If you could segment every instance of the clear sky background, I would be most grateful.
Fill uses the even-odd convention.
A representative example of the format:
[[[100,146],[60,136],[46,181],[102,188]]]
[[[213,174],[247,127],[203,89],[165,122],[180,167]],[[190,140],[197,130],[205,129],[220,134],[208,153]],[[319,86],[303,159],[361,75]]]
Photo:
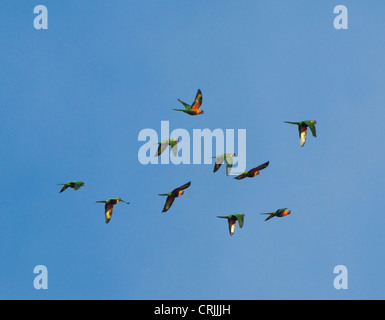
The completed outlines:
[[[385,135],[383,127],[385,92],[385,3],[380,1],[299,1],[168,0],[160,1],[20,1],[2,0],[0,4],[0,164],[0,205],[2,220],[0,227],[0,299],[384,299],[384,203]],[[238,181],[226,176],[224,168],[214,174],[212,165],[141,165],[138,160],[138,134],[144,127],[159,131],[161,120],[170,121],[170,129],[247,129],[247,168],[269,161],[271,165],[256,178]],[[193,117],[170,110],[179,106],[177,98],[191,103],[198,88],[202,90],[204,115]],[[317,120],[317,139],[309,134],[305,147],[300,148],[297,129],[282,121]],[[167,192],[191,180],[191,186],[167,213],[161,213],[165,199],[157,194]],[[229,237],[226,221],[215,216],[241,212],[246,214],[244,227]],[[334,6],[345,4],[349,11],[349,30],[337,30],[333,28]],[[104,222],[104,206],[94,201],[120,196],[131,205],[118,204],[108,225]],[[48,7],[49,30],[35,30],[33,8],[40,3]],[[348,290],[336,290],[333,285],[335,265],[348,267]],[[45,265],[48,269],[48,290],[34,290],[35,265]],[[291,216],[266,222],[260,212],[273,211],[283,206],[293,211]],[[85,181],[86,186],[77,191],[69,189],[60,195],[57,184],[73,180]]]

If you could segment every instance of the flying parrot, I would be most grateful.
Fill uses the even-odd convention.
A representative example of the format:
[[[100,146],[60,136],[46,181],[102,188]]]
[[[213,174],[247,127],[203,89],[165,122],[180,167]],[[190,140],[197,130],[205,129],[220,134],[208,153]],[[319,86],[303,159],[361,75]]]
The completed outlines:
[[[317,121],[313,120],[305,120],[307,121],[293,122],[283,121],[286,123],[297,125],[298,125],[299,134],[300,142],[301,147],[303,147],[306,141],[307,133],[307,128],[309,127],[311,131],[313,136],[316,137],[316,129],[315,125],[317,124]]]
[[[109,199],[102,201],[96,201],[96,203],[105,203],[105,219],[106,225],[111,219],[113,210],[113,206],[120,202],[122,202],[128,204],[130,203],[128,202],[126,202],[120,198],[112,198],[114,199]]]
[[[165,204],[162,212],[164,212],[168,211],[171,206],[176,198],[184,194],[184,190],[191,186],[191,182],[188,182],[182,186],[173,190],[174,191],[164,194],[159,194],[159,196],[167,196],[166,202]]]
[[[202,93],[200,89],[198,89],[194,102],[190,105],[184,102],[179,99],[177,100],[186,108],[184,109],[172,109],[176,111],[181,111],[190,115],[195,115],[204,114],[204,111],[199,109],[201,107],[202,103]]]
[[[179,139],[173,138],[172,139],[164,140],[158,143],[159,145],[158,149],[155,155],[155,157],[158,156],[160,156],[167,147],[170,146],[170,147],[173,152],[174,156],[177,156],[178,149],[177,147],[177,143],[181,142],[180,141]]]
[[[78,190],[80,187],[85,186],[85,183],[81,181],[72,181],[64,184],[57,184],[59,185],[63,185],[62,189],[60,190],[60,194],[61,193],[67,189],[68,187],[75,189],[73,190]]]
[[[278,211],[266,213],[262,213],[260,214],[269,215],[265,220],[265,221],[269,220],[274,217],[283,217],[288,215],[292,213],[291,211],[286,208],[284,208],[280,209],[276,210]]]
[[[230,174],[233,163],[233,157],[237,157],[235,153],[226,153],[228,154],[224,154],[211,158],[216,158],[216,161],[213,172],[215,173],[220,168],[224,161],[225,161],[226,165],[226,172],[227,176]]]
[[[252,178],[258,175],[260,175],[260,171],[264,169],[269,165],[269,161],[261,165],[243,173],[234,178],[234,179],[241,180],[247,177]]]
[[[237,220],[240,228],[244,227],[243,226],[245,214],[233,214],[233,215],[225,216],[216,216],[219,218],[226,219],[228,220],[229,230],[230,236],[232,236],[234,234],[236,222]]]

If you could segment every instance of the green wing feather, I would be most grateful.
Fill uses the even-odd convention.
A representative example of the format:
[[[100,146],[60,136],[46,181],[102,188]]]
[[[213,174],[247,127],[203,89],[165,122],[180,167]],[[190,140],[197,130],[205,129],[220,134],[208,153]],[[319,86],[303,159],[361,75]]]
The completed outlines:
[[[221,166],[222,165],[224,160],[224,156],[222,155],[216,157],[212,157],[217,159],[216,160],[213,172],[219,171],[218,170]]]
[[[312,121],[305,121],[306,125],[307,124],[311,131],[313,136],[316,137],[316,130],[315,123]]]
[[[200,89],[198,89],[197,92],[196,96],[193,103],[192,102],[191,108],[192,110],[196,110],[200,108],[202,104],[202,93]]]
[[[235,230],[235,224],[236,220],[232,219],[228,219],[229,231],[231,237],[234,234]]]
[[[67,183],[66,185],[65,183],[64,185],[60,191],[60,193],[61,193],[67,189],[68,187]]]
[[[105,219],[106,225],[111,219],[113,210],[113,206],[112,204],[106,203],[105,206]]]
[[[84,185],[84,182],[78,181],[75,182],[74,190],[77,190]]]
[[[171,206],[173,203],[175,199],[174,197],[170,196],[167,197],[163,210],[161,211],[164,212],[168,211]]]
[[[247,172],[245,172],[245,174],[249,173],[254,174],[256,172],[260,171],[264,169],[269,165],[269,161],[265,163],[252,169]]]
[[[298,128],[299,132],[300,144],[302,148],[304,146],[306,142],[307,132],[307,126],[303,125],[299,125]]]
[[[239,227],[242,228],[244,223],[244,215],[242,214],[234,214],[234,215],[238,221]]]
[[[173,140],[170,139],[170,147],[172,151],[174,156],[177,156],[178,152],[177,141]]]
[[[188,104],[179,99],[177,100],[184,106],[186,110],[191,110],[191,106]]]
[[[59,185],[63,185],[63,187],[60,192],[60,193],[62,192],[68,188],[70,187],[75,189],[73,190],[77,190],[84,185],[84,182],[80,181],[71,181],[69,182],[68,182],[64,184],[57,184]]]
[[[228,156],[226,158],[225,156],[226,168],[226,173],[228,177],[230,173],[233,165],[233,161],[232,157]]]
[[[267,161],[267,162],[253,169],[254,170],[259,171],[264,169],[269,165],[269,161]]]
[[[275,215],[274,214],[270,214],[269,217],[268,217],[264,220],[267,221],[274,217]]]
[[[266,221],[270,220],[272,218],[276,215],[276,212],[271,212],[267,213],[260,213],[264,215],[270,215],[264,220]]]
[[[241,180],[247,177],[247,176],[249,172],[250,171],[247,171],[243,173],[234,178],[234,179]]]
[[[235,231],[236,221],[238,220],[239,227],[241,228],[243,227],[244,219],[244,215],[242,214],[232,214],[234,215],[224,216],[217,216],[218,218],[227,219],[228,221],[228,225],[230,236],[232,236],[233,235]]]
[[[157,152],[155,156],[160,156],[167,147],[168,147],[169,143],[170,142],[166,141],[164,142],[160,142],[159,144],[159,148],[158,146]]]
[[[175,191],[175,193],[188,188],[189,186],[190,188],[191,182],[191,181],[187,183],[180,187],[173,190],[173,194]]]

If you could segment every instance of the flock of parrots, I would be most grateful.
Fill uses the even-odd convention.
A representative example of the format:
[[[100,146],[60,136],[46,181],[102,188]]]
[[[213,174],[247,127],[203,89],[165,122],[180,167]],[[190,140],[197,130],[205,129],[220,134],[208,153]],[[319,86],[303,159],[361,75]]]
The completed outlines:
[[[195,99],[191,105],[184,102],[179,99],[178,100],[184,107],[184,109],[172,109],[176,111],[180,111],[192,116],[204,114],[204,111],[200,109],[202,102],[202,93],[200,89],[198,89]],[[300,142],[301,147],[303,147],[306,141],[307,133],[307,129],[310,128],[312,135],[316,138],[316,126],[317,122],[314,120],[305,120],[307,121],[291,122],[285,121],[285,123],[293,124],[298,126]],[[184,190],[190,187],[191,181],[170,192],[158,195],[167,197],[162,212],[168,211],[172,205],[175,199],[184,194]],[[216,173],[225,161],[226,167],[226,174],[229,176],[233,163],[233,157],[237,156],[233,153],[228,153],[213,157],[216,159],[213,172]],[[228,216],[218,216],[218,218],[227,219],[228,223],[230,236],[234,234],[236,222],[238,221],[239,228],[243,228],[245,214],[232,214]],[[159,142],[159,144],[155,157],[160,156],[165,149],[169,146],[176,157],[178,151],[177,146],[180,140],[174,138]],[[120,198],[114,198],[96,202],[105,204],[105,222],[109,223],[111,219],[114,205],[120,202],[130,204]],[[235,177],[234,179],[241,180],[247,177],[252,178],[260,174],[260,171],[266,168],[270,164],[267,162],[258,166]],[[286,208],[282,208],[275,211],[276,212],[262,213],[261,214],[269,216],[264,220],[266,221],[274,217],[283,217],[293,213]],[[76,190],[86,185],[81,181],[71,181],[64,184],[58,184],[63,186],[59,193],[64,191],[68,188],[72,188]]]

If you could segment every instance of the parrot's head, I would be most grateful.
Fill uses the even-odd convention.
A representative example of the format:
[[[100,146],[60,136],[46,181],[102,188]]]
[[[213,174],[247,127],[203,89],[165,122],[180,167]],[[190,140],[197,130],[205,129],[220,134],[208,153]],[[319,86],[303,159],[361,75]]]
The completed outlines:
[[[204,114],[204,111],[202,110],[200,110],[200,114]]]
[[[121,202],[129,204],[121,198],[117,198],[116,201],[117,199],[117,203]]]
[[[311,122],[316,125],[317,123],[317,121],[313,120]]]

